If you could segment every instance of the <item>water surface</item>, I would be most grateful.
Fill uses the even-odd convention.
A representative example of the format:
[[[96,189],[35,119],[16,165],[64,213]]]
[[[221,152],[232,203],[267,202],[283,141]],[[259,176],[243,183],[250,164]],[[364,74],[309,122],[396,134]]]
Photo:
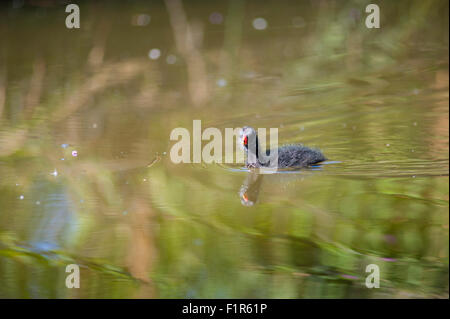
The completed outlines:
[[[205,1],[184,2],[184,9],[177,12],[173,2],[81,3],[81,30],[66,30],[64,6],[52,2],[20,5],[17,1],[2,5],[0,12],[0,298],[448,298],[449,186],[448,2],[444,1],[381,1],[382,26],[379,30],[364,28],[365,1],[269,2],[232,0],[218,4]],[[170,159],[170,131],[176,127],[191,128],[194,119],[202,119],[202,127],[278,127],[279,143],[301,143],[322,149],[329,161],[314,168],[257,177],[239,164],[173,164]],[[81,289],[67,289],[65,268],[69,263],[81,266]],[[380,289],[369,289],[365,287],[366,268],[370,263],[380,266]],[[264,18],[267,26],[261,31],[254,28],[255,18]]]

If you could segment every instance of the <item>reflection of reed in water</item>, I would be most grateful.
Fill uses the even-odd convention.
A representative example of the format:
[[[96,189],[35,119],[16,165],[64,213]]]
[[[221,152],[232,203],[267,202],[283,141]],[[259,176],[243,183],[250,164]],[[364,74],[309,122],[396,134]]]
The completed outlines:
[[[176,47],[178,51],[183,57],[186,63],[188,78],[188,88],[189,94],[194,105],[204,105],[209,98],[209,92],[210,90],[207,79],[207,72],[205,62],[200,49],[203,39],[203,28],[200,23],[189,23],[181,0],[166,0],[165,2],[173,32]]]
[[[257,201],[263,177],[262,175],[254,172],[250,172],[241,187],[239,193],[242,205],[247,206],[253,206]]]

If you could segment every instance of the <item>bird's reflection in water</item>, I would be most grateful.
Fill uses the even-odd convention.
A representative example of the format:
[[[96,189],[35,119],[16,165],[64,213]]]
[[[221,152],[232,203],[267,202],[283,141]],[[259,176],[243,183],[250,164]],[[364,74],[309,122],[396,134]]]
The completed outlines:
[[[263,177],[263,175],[255,172],[251,171],[247,176],[239,191],[240,198],[242,205],[247,206],[254,206],[257,201]]]
[[[297,168],[299,169],[284,170],[280,170],[276,172],[279,174],[268,174],[263,172],[259,169],[251,169],[243,183],[240,188],[239,193],[241,204],[245,206],[253,206],[257,203],[262,182],[264,175],[268,175],[269,181],[276,181],[270,178],[276,177],[273,175],[279,176],[280,179],[285,183],[299,179],[303,182],[304,177],[308,175],[308,171],[311,173],[314,171],[321,171],[324,165],[315,165],[313,166],[309,166],[308,169],[309,170]],[[325,162],[322,164],[330,164],[341,163],[339,162],[333,162]],[[297,174],[301,172],[304,174]]]

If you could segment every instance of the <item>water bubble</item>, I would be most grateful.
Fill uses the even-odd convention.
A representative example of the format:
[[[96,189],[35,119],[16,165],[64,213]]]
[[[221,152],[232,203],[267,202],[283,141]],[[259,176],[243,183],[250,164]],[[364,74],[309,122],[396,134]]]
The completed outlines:
[[[385,241],[391,244],[395,244],[397,241],[397,240],[396,236],[395,236],[391,234],[386,234],[384,237]]]
[[[218,79],[216,83],[219,87],[223,87],[227,85],[227,81],[225,79],[221,78],[219,79]]]
[[[49,174],[54,176],[56,176],[54,177],[58,176],[58,173],[56,169],[53,169],[55,170],[51,173]]]
[[[351,8],[349,14],[350,19],[354,22],[356,22],[360,20],[361,16],[361,14],[360,10],[359,10],[355,8]]]
[[[217,12],[213,12],[209,17],[209,20],[211,24],[221,24],[223,21],[223,17],[221,13]]]
[[[254,19],[252,23],[253,27],[257,30],[262,30],[266,29],[268,25],[267,21],[263,18],[259,17],[259,18]]]
[[[71,154],[72,154],[73,157],[77,157],[78,153],[76,150],[73,150]]]
[[[159,49],[155,48],[150,50],[148,55],[150,59],[155,60],[159,58],[161,54],[161,51]]]
[[[20,195],[19,198],[21,200],[25,199],[24,198],[24,195]]]
[[[65,143],[63,144],[61,144],[62,149],[63,148],[67,148],[69,145]]]
[[[136,14],[138,15],[134,15],[132,19],[132,25],[137,26],[145,26],[149,24],[151,20],[151,17],[147,14]]]
[[[166,59],[166,63],[169,64],[175,64],[177,60],[176,56],[171,54],[167,56]]]

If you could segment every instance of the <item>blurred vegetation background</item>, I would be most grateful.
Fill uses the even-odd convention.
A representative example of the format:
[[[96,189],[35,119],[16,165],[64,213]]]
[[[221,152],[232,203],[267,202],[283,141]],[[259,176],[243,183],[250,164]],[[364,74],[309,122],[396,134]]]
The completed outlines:
[[[7,298],[448,298],[448,176],[449,170],[448,1],[380,1],[381,29],[365,28],[367,1],[156,1],[79,1],[81,29],[66,29],[65,1],[12,1],[0,4],[0,297]],[[301,142],[321,149],[331,162],[316,169],[263,177],[256,205],[242,206],[238,193],[249,172],[236,165],[174,165],[168,155],[172,143],[168,138],[173,127],[191,128],[193,119],[201,119],[203,127],[279,127],[279,143]],[[65,288],[65,265],[73,263],[81,266],[81,289]],[[379,264],[381,275],[380,289],[366,289],[366,265]]]

